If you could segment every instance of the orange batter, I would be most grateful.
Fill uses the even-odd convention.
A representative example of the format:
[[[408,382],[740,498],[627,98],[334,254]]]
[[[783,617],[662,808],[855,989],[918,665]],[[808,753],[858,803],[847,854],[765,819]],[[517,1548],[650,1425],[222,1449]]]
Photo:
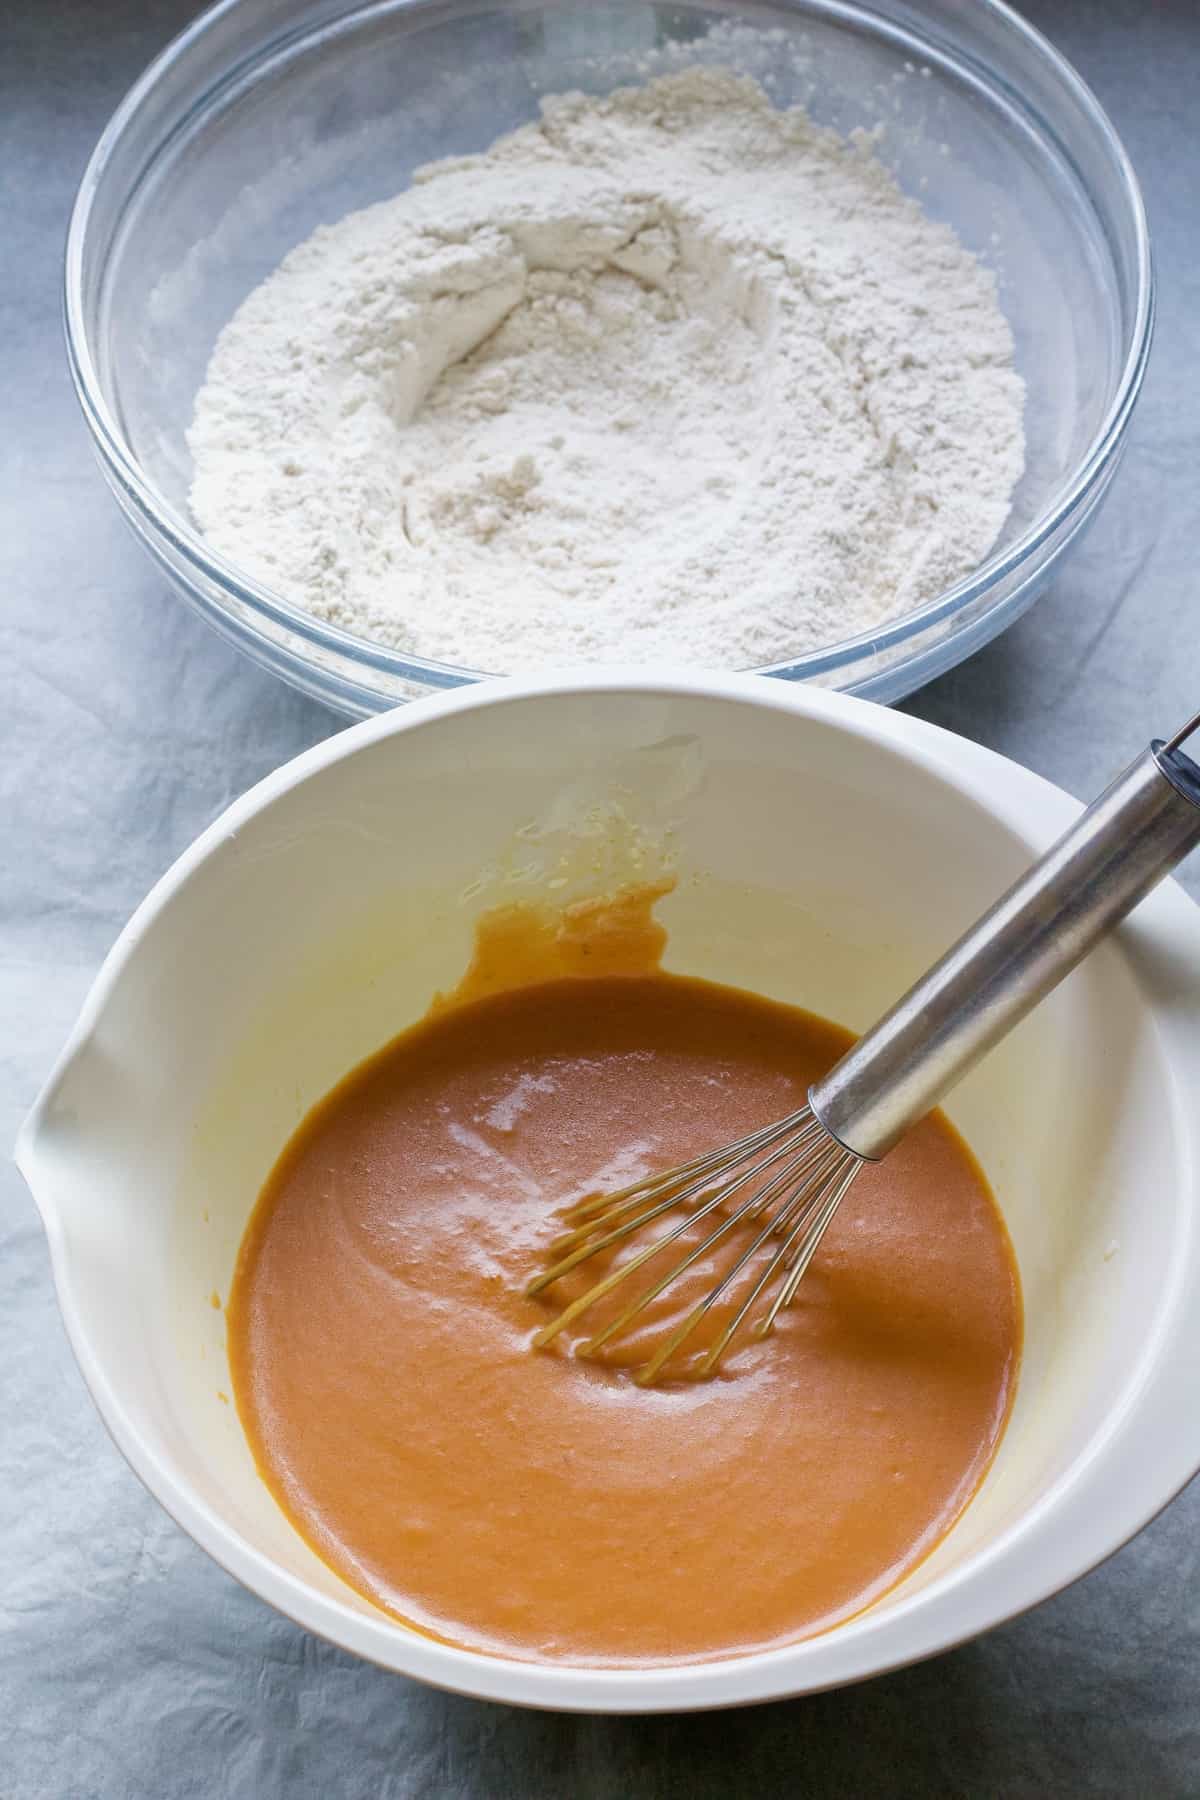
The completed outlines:
[[[1010,1404],[1022,1336],[1018,1281],[1005,1230],[977,1164],[944,1119],[929,1119],[883,1164],[861,1174],[773,1338],[741,1340],[713,1379],[637,1388],[624,1365],[661,1333],[664,1313],[608,1362],[580,1362],[562,1340],[538,1354],[529,1341],[558,1307],[522,1290],[561,1225],[554,1210],[578,1195],[678,1161],[791,1110],[851,1040],[832,1024],[752,995],[652,971],[661,938],[609,913],[568,930],[526,929],[514,911],[481,946],[466,991],[351,1074],[302,1124],[269,1178],[242,1245],[228,1317],[236,1400],[262,1475],[297,1529],[354,1588],[418,1628],[462,1645],[532,1659],[611,1666],[689,1661],[777,1646],[828,1627],[874,1601],[930,1550],[970,1499],[996,1447]],[[711,1278],[702,1268],[669,1313],[676,1318]],[[513,988],[544,966],[561,978]],[[602,973],[583,976],[593,943]]]

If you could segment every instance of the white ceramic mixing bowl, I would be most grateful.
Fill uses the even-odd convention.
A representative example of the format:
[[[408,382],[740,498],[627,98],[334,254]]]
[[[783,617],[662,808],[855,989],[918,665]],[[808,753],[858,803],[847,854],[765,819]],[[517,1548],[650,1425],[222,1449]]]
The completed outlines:
[[[1027,1300],[1027,1352],[1013,1419],[981,1493],[937,1552],[880,1604],[830,1633],[773,1653],[688,1667],[625,1671],[534,1666],[446,1647],[392,1622],[343,1585],[293,1532],[257,1476],[231,1403],[222,1318],[210,1296],[227,1295],[239,1239],[260,1184],[298,1119],[349,1067],[410,1022],[461,973],[479,912],[513,896],[587,891],[671,861],[679,883],[662,905],[670,968],[759,989],[862,1028],[1071,817],[1076,804],[1030,773],[919,721],[837,695],[745,677],[665,681],[613,675],[488,685],[433,698],[344,732],[277,772],[230,809],[165,876],[121,935],[20,1141],[19,1158],[45,1220],[63,1314],[85,1377],[116,1442],[162,1505],[232,1574],[306,1627],[389,1668],[481,1697],[580,1710],[673,1710],[769,1699],[853,1680],[938,1651],[1033,1604],[1097,1563],[1143,1524],[1200,1466],[1200,1248],[1200,912],[1167,884],[957,1091],[949,1108],[990,1174],[1013,1235]]]

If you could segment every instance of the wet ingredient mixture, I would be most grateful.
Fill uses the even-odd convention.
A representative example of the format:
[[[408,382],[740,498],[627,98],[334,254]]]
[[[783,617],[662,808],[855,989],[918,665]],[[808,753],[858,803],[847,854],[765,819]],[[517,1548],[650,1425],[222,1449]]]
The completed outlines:
[[[1007,1236],[984,1178],[961,1140],[937,1114],[856,1183],[773,1338],[743,1341],[715,1378],[640,1389],[629,1378],[663,1312],[604,1363],[578,1361],[563,1342],[540,1354],[529,1343],[552,1309],[522,1289],[555,1233],[554,1207],[583,1193],[677,1161],[791,1110],[850,1041],[835,1025],[753,995],[661,973],[576,975],[499,992],[508,933],[477,958],[472,1002],[443,1006],[349,1076],[303,1123],[272,1173],[245,1235],[230,1305],[229,1339],[238,1408],[263,1476],[295,1527],[351,1586],[406,1622],[460,1645],[537,1660],[623,1666],[696,1660],[776,1646],[828,1627],[877,1599],[934,1546],[973,1494],[998,1443],[1012,1396],[1021,1338],[1020,1292]],[[712,1279],[700,1268],[674,1301],[677,1316]],[[587,965],[584,929],[559,966]]]

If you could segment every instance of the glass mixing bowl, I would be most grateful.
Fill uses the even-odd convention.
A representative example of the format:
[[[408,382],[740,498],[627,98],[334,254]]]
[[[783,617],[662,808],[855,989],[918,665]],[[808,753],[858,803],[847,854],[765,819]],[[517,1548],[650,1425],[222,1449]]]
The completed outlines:
[[[884,124],[881,152],[901,184],[994,269],[1027,387],[1027,467],[999,542],[976,572],[889,626],[760,671],[891,700],[908,693],[994,636],[1029,604],[1100,503],[1114,472],[1147,360],[1154,304],[1144,206],[1128,158],[1093,95],[1046,41],[997,0],[882,0],[664,6],[618,0],[525,4],[523,0],[222,0],[152,63],[113,117],[86,170],[68,230],[65,327],[73,376],[106,475],[129,522],[174,589],[238,647],[287,681],[351,716],[371,713],[432,689],[477,680],[486,672],[435,664],[356,637],[309,615],[210,549],[189,518],[187,429],[216,335],[241,301],[316,226],[399,192],[421,162],[484,148],[501,133],[535,116],[540,95],[574,89],[599,93],[693,59],[720,62],[765,79],[776,103],[803,102],[818,121],[845,131]]]

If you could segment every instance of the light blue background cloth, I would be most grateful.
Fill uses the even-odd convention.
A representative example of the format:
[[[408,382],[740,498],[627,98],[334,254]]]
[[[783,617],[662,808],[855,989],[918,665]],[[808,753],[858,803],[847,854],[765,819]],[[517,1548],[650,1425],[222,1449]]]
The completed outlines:
[[[927,1665],[842,1693],[709,1717],[609,1721],[525,1713],[443,1695],[362,1664],[307,1635],[237,1586],[174,1526],[126,1467],[101,1427],[64,1340],[36,1211],[8,1162],[0,1166],[0,1788],[4,1800],[347,1800],[434,1795],[454,1800],[703,1800],[709,1796],[1200,1796],[1200,1489],[1186,1494],[1107,1566],[1034,1613]],[[72,194],[93,142],[127,85],[196,8],[181,0],[11,0],[0,27],[0,606],[4,629],[0,777],[0,1139],[9,1146],[114,935],[157,876],[224,805],[271,768],[338,728],[340,721],[256,671],[172,599],[121,523],[92,459],[69,384],[59,326],[61,247]],[[912,710],[1017,758],[1083,797],[1200,703],[1200,10],[1189,0],[1035,0],[1025,10],[1074,61],[1110,111],[1143,180],[1157,255],[1161,312],[1150,374],[1110,501],[1049,594],[1005,636],[909,703]],[[1182,878],[1200,896],[1200,856]]]

